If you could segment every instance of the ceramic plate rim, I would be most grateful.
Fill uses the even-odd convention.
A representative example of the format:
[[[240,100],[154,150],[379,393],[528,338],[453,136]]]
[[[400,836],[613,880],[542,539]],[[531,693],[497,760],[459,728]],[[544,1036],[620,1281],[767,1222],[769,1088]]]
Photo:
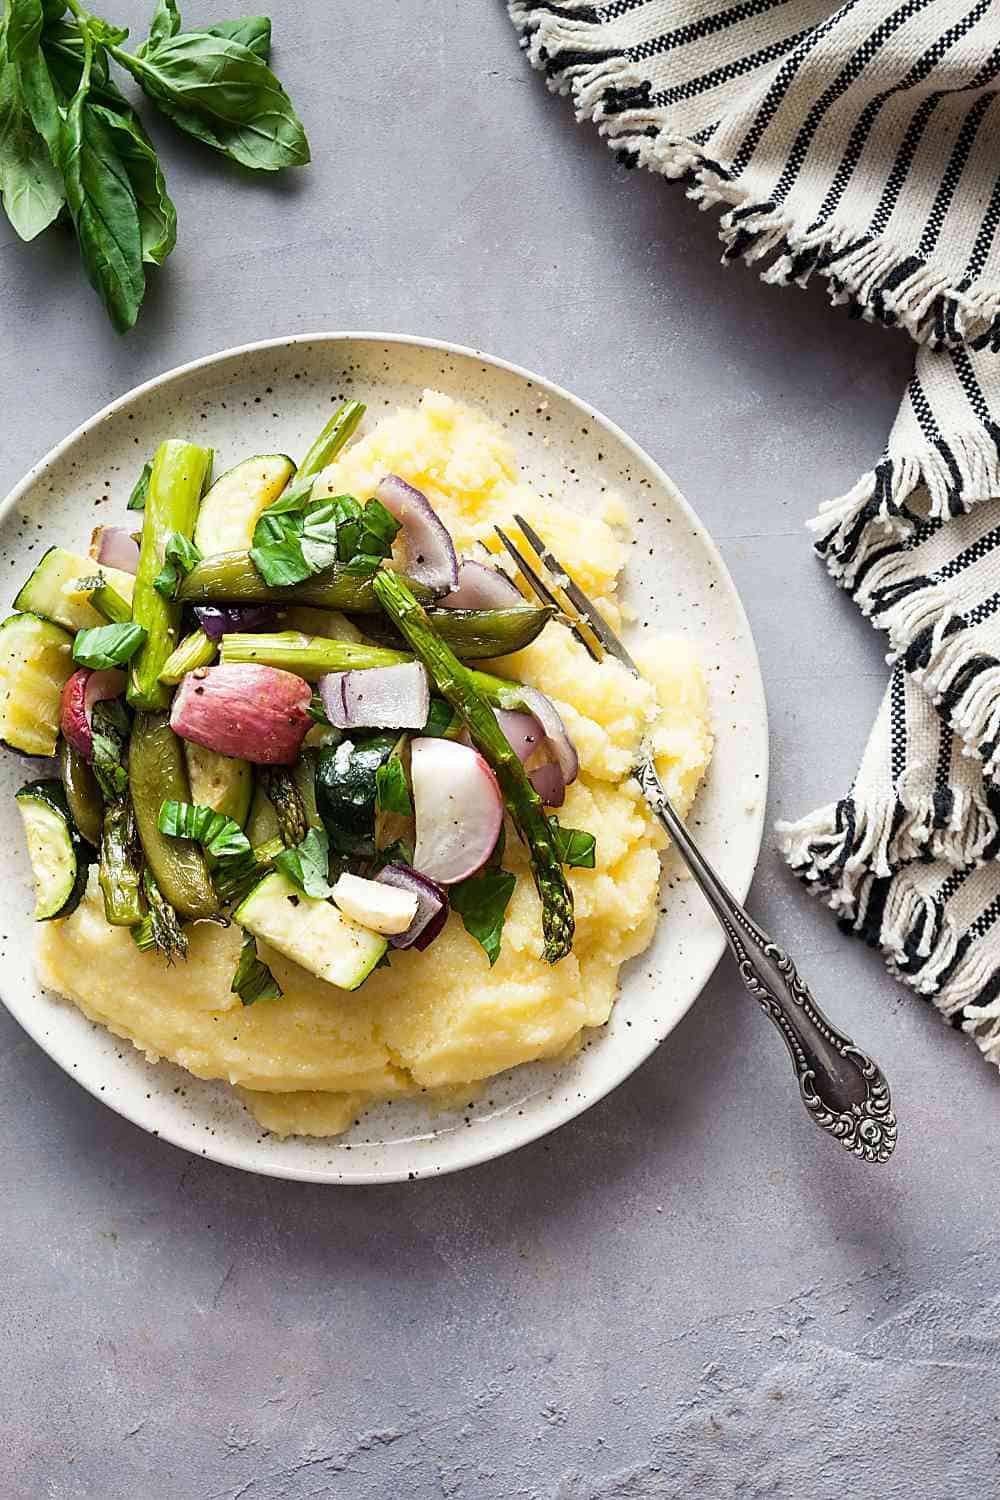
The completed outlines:
[[[755,672],[760,701],[763,756],[759,797],[751,814],[751,857],[741,878],[730,882],[738,899],[744,900],[756,872],[763,840],[769,772],[769,727],[759,656],[745,607],[719,548],[703,522],[662,466],[612,419],[590,403],[554,381],[515,362],[453,341],[417,335],[365,330],[319,330],[247,342],[189,360],[136,385],[83,421],[33,465],[0,503],[1,523],[39,478],[81,440],[119,412],[170,385],[224,362],[294,345],[341,344],[359,341],[406,345],[475,360],[521,378],[572,406],[609,432],[634,458],[653,472],[692,527],[715,569],[742,628],[748,649],[747,669]],[[709,963],[702,981],[673,1009],[667,1029],[579,1099],[568,1100],[556,1119],[543,1118],[522,1128],[512,1140],[475,1146],[475,1132],[467,1134],[468,1148],[447,1164],[414,1174],[398,1167],[354,1173],[346,1179],[335,1171],[241,1160],[242,1148],[214,1141],[205,1153],[196,1153],[191,1144],[161,1127],[155,1131],[139,1110],[103,1096],[96,1082],[68,1071],[47,1045],[41,1024],[33,1025],[30,1008],[14,1009],[5,994],[0,995],[6,1009],[38,1046],[78,1085],[132,1124],[182,1150],[256,1175],[350,1187],[438,1177],[488,1162],[536,1141],[585,1112],[628,1078],[661,1045],[701,996],[726,948],[725,939],[720,926],[716,953]]]

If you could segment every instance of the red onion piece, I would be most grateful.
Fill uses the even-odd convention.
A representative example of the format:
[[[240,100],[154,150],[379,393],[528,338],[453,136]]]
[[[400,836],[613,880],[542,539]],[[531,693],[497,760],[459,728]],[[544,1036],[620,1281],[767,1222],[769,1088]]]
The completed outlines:
[[[306,710],[313,694],[310,685],[294,674],[270,666],[248,663],[199,668],[185,676],[173,699],[169,723],[178,735],[226,756],[245,759],[255,764],[292,764],[298,756],[304,738],[312,722]]]
[[[458,583],[456,588],[441,599],[440,604],[444,607],[459,609],[502,609],[522,605],[526,602],[519,590],[509,578],[495,567],[470,559],[463,559],[458,566]]]
[[[132,534],[124,528],[115,526],[101,526],[93,539],[97,543],[95,555],[97,563],[136,575],[139,559],[139,548]]]
[[[381,882],[408,891],[417,897],[419,903],[417,913],[409,928],[403,933],[389,937],[390,945],[397,948],[415,947],[422,952],[439,935],[447,920],[449,905],[447,895],[443,888],[417,871],[403,865],[391,864],[384,867],[374,878]]]
[[[546,807],[561,807],[565,799],[565,782],[561,771],[556,761],[549,761],[528,770],[529,779]]]
[[[381,480],[375,491],[376,497],[400,524],[405,568],[410,576],[440,594],[446,594],[458,588],[459,577],[457,557],[450,535],[424,495],[396,475],[389,474]]]
[[[514,710],[494,709],[495,716],[503,733],[523,764],[538,750],[544,745],[545,739],[544,731],[538,720],[531,714]]]
[[[529,687],[522,687],[517,690],[519,706],[534,715],[541,726],[554,758],[560,769],[566,784],[570,784],[576,779],[579,768],[578,756],[562,720],[552,701],[537,689]]]
[[[477,751],[453,741],[419,736],[411,743],[411,777],[416,828],[415,869],[444,886],[461,881],[482,868],[492,853],[502,825],[503,804],[498,782],[490,766]]]
[[[331,724],[339,729],[379,728],[420,729],[426,723],[430,704],[430,689],[427,671],[421,663],[413,662],[393,666],[350,670],[326,674],[319,679],[317,686]]]
[[[127,682],[126,674],[116,669],[94,670],[80,668],[71,675],[64,687],[61,700],[60,725],[62,733],[70,745],[89,762],[93,755],[92,710],[97,702],[119,697],[125,690]]]
[[[276,620],[277,606],[265,604],[243,606],[223,606],[201,605],[194,606],[193,612],[206,636],[217,642],[226,633],[244,631],[255,631],[270,628]]]

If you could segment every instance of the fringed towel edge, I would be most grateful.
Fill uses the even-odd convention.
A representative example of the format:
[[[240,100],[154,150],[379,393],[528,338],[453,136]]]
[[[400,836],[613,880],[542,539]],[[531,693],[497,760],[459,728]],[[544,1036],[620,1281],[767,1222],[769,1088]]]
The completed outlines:
[[[813,883],[807,888],[836,913],[842,931],[857,936],[881,953],[890,973],[932,1004],[944,1020],[973,1039],[985,1059],[1000,1067],[1000,967],[986,945],[979,946],[971,934],[961,934],[939,900],[919,888],[910,869],[882,878],[869,873],[860,884],[854,909],[849,915],[831,901],[831,892]]]
[[[845,917],[855,913],[860,889],[868,876],[889,880],[911,861],[938,860],[957,870],[972,868],[995,857],[1000,848],[1000,794],[984,783],[981,792],[962,788],[911,796],[906,785],[921,769],[903,775],[893,796],[866,798],[855,791],[797,821],[776,823],[780,849],[787,863],[803,882],[817,890],[827,905]]]
[[[589,0],[508,0],[508,11],[532,65],[544,74],[551,91],[573,97],[577,120],[593,122],[628,166],[640,166],[690,183],[689,196],[703,208],[726,205],[719,227],[724,262],[741,259],[748,264],[770,258],[760,277],[767,283],[805,287],[814,274],[826,278],[834,305],[846,305],[853,316],[905,329],[916,341],[936,347],[1000,347],[1000,290],[973,278],[960,278],[878,235],[859,234],[830,220],[818,225],[799,223],[783,206],[755,199],[749,190],[734,183],[726,163],[713,158],[697,140],[668,132],[656,111],[647,107],[648,85],[625,49],[608,47],[598,7]]]

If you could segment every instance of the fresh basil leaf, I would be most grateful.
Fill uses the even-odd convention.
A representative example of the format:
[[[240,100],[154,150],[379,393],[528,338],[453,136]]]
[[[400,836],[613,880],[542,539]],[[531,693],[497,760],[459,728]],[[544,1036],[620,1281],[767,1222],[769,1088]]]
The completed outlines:
[[[375,780],[376,784],[375,804],[377,813],[392,813],[407,817],[412,815],[413,809],[405,770],[398,754],[393,754],[386,763],[378,767]]]
[[[348,562],[342,565],[342,571],[350,576],[371,577],[379,570],[385,560],[382,556],[358,553]]]
[[[77,664],[98,670],[122,666],[128,662],[145,641],[147,633],[143,626],[134,623],[110,624],[79,631],[75,637],[72,656]]]
[[[270,861],[259,862],[252,851],[249,856],[239,855],[221,862],[212,873],[212,879],[221,906],[238,906],[272,867]]]
[[[47,144],[52,161],[61,169],[59,154],[62,131],[62,119],[53,81],[41,47],[42,31],[45,18],[41,0],[6,0],[5,19],[6,56],[16,69],[21,96],[37,132]]]
[[[499,956],[506,911],[516,884],[516,877],[511,873],[498,868],[489,868],[478,874],[448,888],[451,907],[460,914],[466,930],[484,948],[492,968]]]
[[[362,527],[356,551],[362,554],[387,558],[391,555],[392,544],[400,529],[400,524],[379,500],[373,497],[367,501],[362,514]]]
[[[169,800],[161,803],[157,825],[160,832],[176,837],[191,839],[201,845],[207,853],[220,860],[241,856],[252,855],[252,847],[245,833],[233,819],[205,805]]]
[[[147,47],[155,47],[172,38],[180,30],[181,17],[175,0],[158,0],[155,12],[151,20]]]
[[[161,266],[176,244],[176,209],[166,190],[165,180],[155,151],[137,115],[130,111],[124,115],[99,104],[87,104],[87,111],[105,126],[124,166],[134,193],[138,209],[143,260]]]
[[[561,827],[557,818],[553,817],[549,819],[558,858],[561,863],[571,867],[594,868],[596,863],[596,837],[587,831]]]
[[[145,294],[142,236],[138,205],[126,166],[120,156],[114,135],[86,102],[90,76],[85,66],[79,87],[62,120],[56,159],[63,176],[68,206],[76,231],[84,266],[92,285],[101,297],[116,330],[122,333],[134,325]]]
[[[248,16],[229,21],[224,21],[204,26],[206,33],[241,43],[266,63],[269,59],[271,47],[271,19],[265,16]]]
[[[255,937],[244,930],[243,942],[238,963],[231,986],[231,993],[237,994],[245,1007],[260,1000],[282,998],[283,991],[266,964],[258,958]]]
[[[30,241],[47,228],[57,217],[65,200],[61,174],[53,163],[48,147],[35,127],[22,92],[17,67],[7,57],[0,42],[0,193],[6,215],[21,240]]]
[[[321,899],[331,896],[333,888],[329,881],[329,839],[324,829],[311,828],[301,843],[276,855],[273,862],[276,869],[280,871],[308,896]]]
[[[128,775],[122,763],[125,744],[129,731],[129,719],[123,704],[118,700],[103,700],[94,705],[91,715],[92,745],[91,766],[103,796],[109,803],[114,801],[128,788]]]
[[[144,510],[148,494],[152,468],[152,463],[147,461],[144,465],[139,477],[130,495],[127,505],[127,509],[133,511],[140,511]]]
[[[65,104],[72,98],[79,87],[85,60],[84,38],[80,28],[71,18],[47,23],[41,38],[42,52],[57,94]],[[130,115],[134,113],[125,97],[118,88],[110,74],[106,55],[102,48],[92,52],[88,102],[102,104],[121,113]]]
[[[266,543],[251,548],[249,554],[251,561],[269,587],[282,587],[297,583],[311,576],[315,570],[305,560],[301,542],[298,537],[291,537],[286,540]]]
[[[178,586],[182,578],[193,569],[196,564],[202,560],[202,554],[194,542],[178,531],[173,531],[168,536],[164,546],[164,565],[152,584],[154,589],[168,600],[174,600]]]
[[[46,26],[59,20],[64,16],[66,8],[66,0],[42,0],[43,20]]]
[[[112,47],[112,55],[131,72],[145,93],[178,127],[210,147],[251,169],[272,171],[309,162],[310,154],[304,128],[280,82],[260,56],[240,41],[203,31],[182,32],[155,44],[150,41],[143,47],[141,56]]]

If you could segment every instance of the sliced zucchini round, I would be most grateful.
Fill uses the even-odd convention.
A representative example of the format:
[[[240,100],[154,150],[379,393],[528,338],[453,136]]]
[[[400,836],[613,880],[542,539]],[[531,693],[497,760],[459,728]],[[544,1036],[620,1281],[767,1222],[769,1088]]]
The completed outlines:
[[[247,820],[253,795],[254,783],[252,766],[244,760],[227,757],[191,741],[183,742],[192,803],[206,806],[231,818],[243,828]]]
[[[26,613],[10,616],[0,624],[0,737],[10,748],[32,756],[52,756],[55,752],[59,729],[61,696],[64,685],[74,669],[72,658],[72,636],[60,627],[34,614]]]
[[[69,915],[80,902],[86,886],[88,870],[88,859],[83,842],[74,826],[61,782],[53,778],[29,782],[14,795],[24,826],[36,893],[34,917],[40,921]]]
[[[91,558],[54,545],[45,553],[15,598],[14,608],[33,613],[73,631],[100,626],[106,623],[105,617],[91,604],[89,592],[80,592],[77,586],[80,580],[100,574],[125,601],[131,601],[135,582],[134,576],[124,571],[98,564]]]
[[[222,475],[212,486],[202,501],[194,532],[194,541],[204,558],[222,552],[243,550],[251,547],[258,518],[281,494],[295,470],[294,462],[284,454],[257,456],[244,460]]]

